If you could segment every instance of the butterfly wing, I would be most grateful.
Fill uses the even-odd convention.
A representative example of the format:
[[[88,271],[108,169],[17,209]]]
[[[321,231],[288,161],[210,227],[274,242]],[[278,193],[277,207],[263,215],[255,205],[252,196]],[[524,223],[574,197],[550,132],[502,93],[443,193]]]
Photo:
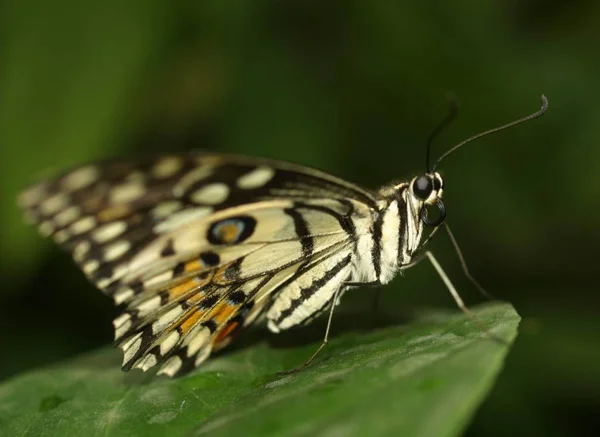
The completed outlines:
[[[334,254],[349,252],[356,239],[352,214],[368,214],[375,201],[372,193],[318,171],[287,163],[222,155],[197,153],[129,161],[115,161],[77,168],[55,179],[43,182],[25,191],[19,200],[29,218],[71,253],[86,275],[117,303],[125,306],[125,312],[114,321],[116,342],[124,351],[124,368],[138,367],[144,370],[163,362],[162,372],[172,375],[199,364],[212,350],[225,344],[235,328],[252,322],[272,300],[269,296]]]
[[[191,223],[154,241],[140,256],[145,257],[163,252],[159,249],[166,241],[173,249],[172,258],[161,256],[161,273],[156,274],[159,262],[151,262],[155,267],[150,270],[135,269],[136,275],[124,278],[120,293],[128,293],[126,312],[115,321],[116,341],[125,353],[124,368],[145,367],[165,360],[164,373],[180,372],[200,363],[213,349],[221,346],[234,328],[252,322],[271,301],[271,295],[308,269],[339,252],[351,252],[354,241],[338,224],[333,216],[321,209],[313,210],[314,201],[301,205],[279,200],[261,202],[228,209]],[[299,220],[296,214],[305,218],[308,231],[299,237],[294,222]],[[348,214],[347,205],[331,202],[327,210]],[[234,242],[227,244],[219,243],[223,237],[234,235]],[[141,282],[142,286],[136,289],[131,281]],[[252,233],[245,231],[250,225]]]

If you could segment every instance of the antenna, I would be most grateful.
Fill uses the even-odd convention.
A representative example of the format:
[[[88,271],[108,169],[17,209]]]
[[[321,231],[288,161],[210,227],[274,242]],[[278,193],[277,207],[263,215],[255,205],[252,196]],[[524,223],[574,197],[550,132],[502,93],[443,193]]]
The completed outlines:
[[[427,173],[431,173],[430,159],[431,149],[433,140],[453,121],[455,120],[458,115],[459,108],[457,99],[453,93],[448,93],[446,97],[448,104],[448,111],[446,115],[442,121],[437,125],[431,133],[427,140],[426,153],[426,165]]]
[[[534,113],[504,125],[488,130],[472,136],[451,148],[441,155],[433,166],[432,171],[434,172],[440,163],[442,161],[449,155],[461,147],[468,143],[484,136],[486,136],[514,126],[537,118],[543,115],[546,111],[548,107],[548,101],[544,94],[541,97],[541,106],[539,110]]]

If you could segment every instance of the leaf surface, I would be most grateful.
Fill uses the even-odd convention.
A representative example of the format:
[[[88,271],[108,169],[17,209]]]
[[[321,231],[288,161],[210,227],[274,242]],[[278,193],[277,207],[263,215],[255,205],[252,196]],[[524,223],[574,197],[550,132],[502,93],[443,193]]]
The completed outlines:
[[[458,436],[491,388],[509,347],[489,338],[467,317],[461,314],[431,313],[407,324],[393,322],[370,329],[339,329],[313,365],[297,373],[283,375],[278,373],[302,363],[319,344],[316,335],[308,344],[289,346],[307,332],[301,330],[272,337],[260,331],[252,343],[215,357],[191,374],[174,380],[138,372],[124,373],[120,370],[120,351],[106,348],[64,363],[20,375],[0,385],[0,435],[89,436],[256,436],[272,435],[283,436],[312,435],[343,436]],[[520,318],[510,305],[497,303],[477,308],[476,313],[485,328],[510,342],[514,340]]]

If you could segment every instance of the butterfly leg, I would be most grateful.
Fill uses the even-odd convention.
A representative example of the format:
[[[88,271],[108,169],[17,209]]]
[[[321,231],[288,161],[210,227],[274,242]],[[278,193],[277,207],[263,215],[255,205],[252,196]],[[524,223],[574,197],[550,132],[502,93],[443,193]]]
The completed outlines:
[[[474,323],[490,338],[507,346],[507,341],[495,335],[485,328],[477,316],[467,307],[450,280],[434,256],[431,251],[426,251],[425,254],[444,283],[458,306],[465,314],[469,316]]]
[[[329,311],[329,315],[326,328],[324,337],[322,343],[306,362],[302,365],[296,368],[289,371],[283,372],[278,372],[279,375],[288,375],[296,373],[301,371],[310,365],[315,358],[325,347],[328,343],[328,339],[334,311],[338,298],[341,292],[344,287],[339,287],[334,294],[331,302],[331,306]]]
[[[444,221],[444,225],[448,235],[457,255],[461,264],[464,274],[467,278],[478,290],[485,297],[490,300],[494,300],[494,297],[482,287],[476,279],[471,275],[461,250],[456,239],[450,229],[449,225]]]

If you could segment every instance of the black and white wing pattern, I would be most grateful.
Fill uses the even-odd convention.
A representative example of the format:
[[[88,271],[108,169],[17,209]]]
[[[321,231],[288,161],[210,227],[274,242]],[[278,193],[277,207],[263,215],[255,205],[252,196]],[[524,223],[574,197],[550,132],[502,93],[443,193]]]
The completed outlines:
[[[367,231],[376,202],[375,195],[354,185],[316,170],[283,162],[207,153],[188,154],[113,161],[76,168],[57,178],[40,183],[23,192],[19,199],[28,219],[70,253],[89,279],[123,308],[123,312],[114,322],[116,344],[124,351],[123,369],[139,368],[146,370],[158,364],[162,366],[159,372],[172,376],[181,374],[197,366],[215,350],[226,345],[236,330],[264,315],[270,329],[276,332],[308,321],[330,304],[334,293],[350,276],[358,235]]]

